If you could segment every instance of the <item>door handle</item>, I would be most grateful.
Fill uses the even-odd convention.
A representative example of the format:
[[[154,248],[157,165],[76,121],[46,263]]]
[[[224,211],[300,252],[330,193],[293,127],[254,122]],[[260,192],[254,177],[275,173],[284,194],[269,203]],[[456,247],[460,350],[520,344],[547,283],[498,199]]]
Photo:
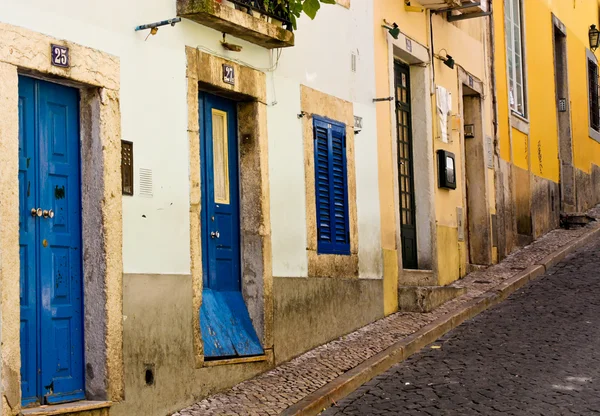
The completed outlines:
[[[211,232],[210,234],[211,238],[215,239],[216,238],[218,239],[220,237],[220,233],[217,231],[215,232]]]
[[[32,217],[41,217],[43,214],[43,212],[41,208],[32,208],[30,212]]]
[[[54,217],[54,213],[53,210],[43,210],[43,217],[46,218],[52,218]]]

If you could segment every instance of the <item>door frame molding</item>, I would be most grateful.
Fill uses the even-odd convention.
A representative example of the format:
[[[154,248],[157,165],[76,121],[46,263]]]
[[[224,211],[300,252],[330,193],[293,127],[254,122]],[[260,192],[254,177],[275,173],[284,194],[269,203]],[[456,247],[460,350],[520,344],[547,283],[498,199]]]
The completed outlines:
[[[196,48],[186,46],[187,68],[187,92],[190,187],[190,251],[193,294],[193,315],[192,323],[195,365],[199,368],[204,366],[203,345],[199,319],[203,285],[202,270],[201,223],[200,219],[201,199],[200,129],[198,107],[198,92],[203,91],[229,99],[237,102],[237,131],[240,196],[239,200],[240,226],[241,273],[242,293],[251,318],[268,360],[273,363],[273,289],[268,156],[266,74],[262,72],[235,62],[203,52]],[[236,77],[235,85],[224,83],[222,75],[223,65],[233,66]]]
[[[399,184],[398,178],[396,117],[395,102],[389,104],[393,178],[396,227],[396,241],[399,270],[399,285],[436,285],[438,264],[436,223],[430,219],[436,218],[434,199],[436,188],[433,143],[433,117],[431,97],[432,86],[430,61],[428,48],[402,33],[397,41],[388,36],[388,73],[394,75],[394,62],[399,61],[409,66],[411,97],[412,137],[423,137],[425,140],[413,140],[413,153],[414,165],[419,165],[424,174],[414,176],[416,229],[417,237],[417,257],[419,270],[431,271],[431,273],[408,273],[403,271],[401,246]],[[395,96],[395,76],[389,76],[389,88],[390,96]],[[406,47],[409,39],[411,48]]]
[[[96,49],[86,47],[16,26],[0,23],[0,44],[8,45],[0,50],[0,114],[0,164],[3,168],[0,180],[0,292],[2,296],[1,315],[1,367],[3,391],[2,412],[7,415],[18,413],[21,405],[20,366],[19,230],[18,149],[19,120],[18,109],[18,75],[25,75],[77,88],[80,94],[81,181],[86,184],[81,191],[82,203],[83,275],[84,307],[83,311],[86,385],[86,395],[88,399],[118,401],[124,398],[124,385],[122,343],[122,207],[120,165],[120,133],[119,81],[120,65],[118,58]],[[76,65],[70,68],[61,68],[50,65],[50,43],[68,46]]]
[[[473,249],[478,252],[480,261],[477,265],[489,265],[493,263],[492,248],[491,208],[489,202],[489,195],[494,191],[490,189],[489,180],[490,172],[494,167],[486,164],[486,150],[494,151],[487,148],[487,134],[485,129],[484,92],[484,83],[477,77],[459,66],[457,71],[458,91],[458,109],[462,119],[460,135],[461,185],[463,196],[462,200],[463,216],[461,222],[463,230],[466,251]],[[475,125],[475,131],[479,134],[479,138],[465,140],[464,135],[465,113],[465,106],[464,96],[465,88],[474,91],[479,98],[478,119]],[[479,164],[474,174],[473,186],[478,185],[483,189],[483,195],[479,194],[476,204],[468,204],[469,196],[467,189],[467,165],[468,159],[475,165]],[[468,230],[475,220],[479,220],[476,225],[477,233],[477,239]],[[478,150],[468,158],[466,152],[467,147]],[[467,263],[474,261],[467,253]],[[471,215],[469,219],[469,206]],[[478,214],[474,214],[476,210]]]

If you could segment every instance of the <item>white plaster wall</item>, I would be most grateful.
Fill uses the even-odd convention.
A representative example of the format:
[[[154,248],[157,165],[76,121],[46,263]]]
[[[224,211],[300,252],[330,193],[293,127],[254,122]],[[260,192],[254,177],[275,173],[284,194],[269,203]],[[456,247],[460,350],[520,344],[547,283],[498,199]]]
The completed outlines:
[[[364,129],[355,137],[356,153],[357,201],[359,236],[359,276],[366,278],[382,277],[381,241],[377,168],[376,115],[372,100],[375,96],[373,20],[372,2],[368,0],[352,0],[350,10],[338,5],[323,5],[313,22],[304,16],[299,20],[295,47],[282,50],[278,68],[272,75],[273,83],[269,85],[270,101],[276,97],[277,105],[269,107],[268,113],[270,156],[271,214],[273,242],[273,276],[307,277],[305,190],[302,132],[301,121],[296,117],[300,110],[300,84],[305,85],[331,95],[353,102],[355,115],[363,117]],[[357,71],[351,72],[351,55],[353,51],[357,56]]]
[[[190,270],[189,231],[189,190],[185,45],[200,45],[232,58],[240,59],[259,67],[268,67],[269,52],[264,49],[241,40],[235,42],[244,46],[242,53],[225,52],[220,45],[221,33],[186,20],[173,27],[166,26],[159,29],[158,34],[145,41],[148,31],[135,32],[134,28],[138,25],[176,17],[176,0],[105,0],[101,2],[91,2],[71,0],[0,0],[1,21],[72,41],[105,51],[121,58],[121,102],[123,139],[134,141],[134,159],[136,179],[135,196],[123,196],[123,249],[125,273],[189,274]],[[139,196],[139,167],[153,169],[153,198]],[[72,56],[72,61],[75,65],[78,57]]]
[[[189,236],[189,190],[185,45],[198,46],[219,55],[265,69],[271,65],[270,51],[238,39],[233,40],[244,47],[241,53],[225,52],[220,45],[221,33],[185,19],[174,27],[165,26],[145,41],[148,31],[134,32],[135,26],[176,17],[176,0],[107,0],[100,2],[68,0],[0,0],[0,21],[27,28],[105,51],[119,57],[121,64],[121,106],[123,139],[134,141],[135,196],[123,196],[123,249],[125,273],[184,274],[190,273]],[[340,6],[324,5],[315,20],[300,18],[295,47],[282,50],[278,69],[268,75],[268,124],[271,183],[271,210],[273,241],[273,272],[275,276],[307,276],[303,147],[301,125],[296,115],[300,110],[300,83],[355,103],[355,114],[364,118],[364,129],[356,138],[356,157],[360,277],[381,277],[380,232],[374,97],[373,21],[371,0],[353,0],[350,11]],[[153,169],[153,197],[139,196],[139,168]],[[352,50],[358,54],[358,69],[354,74],[350,67]],[[72,56],[72,64],[77,65],[77,56]]]

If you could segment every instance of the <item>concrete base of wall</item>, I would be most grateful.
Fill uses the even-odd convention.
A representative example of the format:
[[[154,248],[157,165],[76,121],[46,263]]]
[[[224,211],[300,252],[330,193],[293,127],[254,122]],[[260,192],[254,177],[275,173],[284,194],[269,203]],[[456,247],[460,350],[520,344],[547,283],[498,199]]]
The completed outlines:
[[[240,364],[232,364],[197,368],[195,359],[193,339],[194,319],[192,280],[191,275],[157,275],[125,274],[124,279],[123,292],[123,344],[125,379],[125,401],[114,404],[110,410],[110,416],[155,415],[170,414],[218,391],[225,389],[265,371],[272,367],[273,360]],[[150,381],[146,375],[147,370],[153,375]]]
[[[274,346],[276,363],[284,362],[310,349],[353,331],[384,316],[383,303],[383,280],[320,278],[291,278],[275,277],[273,290],[274,296]]]
[[[403,269],[401,273],[400,280],[400,284],[403,286],[432,286],[437,285],[437,278],[432,270],[425,270]]]
[[[591,173],[589,174],[578,169],[575,169],[576,199],[576,208],[577,212],[585,212],[595,206],[600,202],[600,166],[592,165]]]
[[[403,287],[399,288],[399,310],[407,312],[413,312],[426,313],[432,311],[446,302],[466,293],[467,289],[449,286],[432,286],[428,287],[416,286],[411,287]]]
[[[559,227],[560,221],[560,188],[559,184],[550,180],[531,175],[531,204],[532,226],[533,238],[536,239],[550,231]]]

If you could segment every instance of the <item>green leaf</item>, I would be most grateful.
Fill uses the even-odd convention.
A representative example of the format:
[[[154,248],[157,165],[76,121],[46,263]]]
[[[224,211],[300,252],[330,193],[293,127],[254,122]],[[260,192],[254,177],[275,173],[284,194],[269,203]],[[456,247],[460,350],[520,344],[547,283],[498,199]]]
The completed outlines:
[[[316,14],[320,7],[320,3],[319,0],[305,0],[303,4],[303,10],[307,16],[311,19],[315,18]]]
[[[330,4],[336,4],[336,0],[321,0],[321,3]]]

